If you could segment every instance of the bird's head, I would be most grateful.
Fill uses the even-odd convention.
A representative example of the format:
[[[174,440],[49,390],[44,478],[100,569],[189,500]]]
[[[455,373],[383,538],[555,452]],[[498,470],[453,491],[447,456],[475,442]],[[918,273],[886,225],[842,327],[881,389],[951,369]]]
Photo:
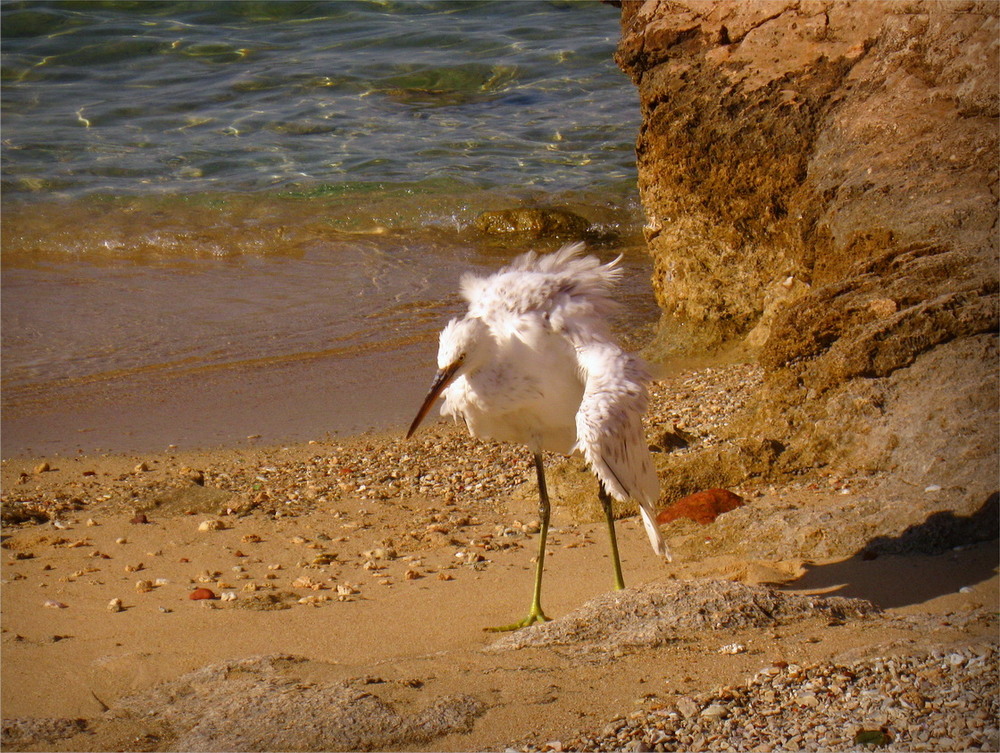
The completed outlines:
[[[486,324],[475,316],[451,320],[440,334],[438,357],[438,371],[427,395],[408,431],[407,439],[413,434],[442,391],[458,376],[478,369],[488,361],[494,343]]]

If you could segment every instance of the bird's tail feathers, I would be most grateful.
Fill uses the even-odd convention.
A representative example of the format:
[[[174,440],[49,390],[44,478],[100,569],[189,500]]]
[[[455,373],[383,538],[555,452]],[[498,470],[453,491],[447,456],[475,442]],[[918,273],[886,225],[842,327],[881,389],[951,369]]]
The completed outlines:
[[[664,557],[667,562],[672,562],[672,556],[667,542],[663,539],[656,520],[655,510],[652,506],[641,502],[640,509],[642,520],[654,552],[658,555]]]

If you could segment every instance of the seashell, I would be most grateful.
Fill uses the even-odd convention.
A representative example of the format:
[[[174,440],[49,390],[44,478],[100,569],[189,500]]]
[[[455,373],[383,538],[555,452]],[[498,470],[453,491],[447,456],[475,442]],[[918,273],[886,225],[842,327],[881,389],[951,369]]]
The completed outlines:
[[[338,595],[345,596],[353,595],[359,593],[359,590],[348,584],[341,584],[336,587]]]
[[[319,604],[329,600],[331,596],[324,594],[314,594],[300,598],[297,603],[317,606]]]
[[[222,593],[220,599],[223,601],[235,601],[237,598],[237,594],[231,591],[227,591]]]
[[[43,607],[58,609],[68,608],[68,605],[64,603],[54,600],[50,599],[43,602]]]
[[[700,717],[713,720],[721,719],[728,715],[728,709],[724,706],[720,704],[712,704],[700,712]]]
[[[737,643],[733,643],[722,646],[719,650],[719,653],[732,655],[744,653],[748,650],[745,645]]]
[[[323,584],[314,580],[308,576],[301,576],[291,583],[292,588],[308,588],[314,590],[319,590],[323,588]]]
[[[192,600],[212,600],[217,598],[214,592],[207,588],[197,588],[190,593],[188,598]]]

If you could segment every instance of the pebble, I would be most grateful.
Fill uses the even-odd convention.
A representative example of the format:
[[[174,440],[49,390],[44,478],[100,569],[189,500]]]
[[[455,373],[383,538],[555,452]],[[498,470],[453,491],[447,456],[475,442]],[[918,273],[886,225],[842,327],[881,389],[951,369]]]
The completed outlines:
[[[207,588],[197,588],[190,593],[188,598],[192,600],[211,600],[217,598],[214,592]]]
[[[68,605],[62,602],[55,600],[50,599],[43,602],[43,607],[57,609],[63,609],[68,608]]]
[[[198,530],[202,532],[225,530],[226,526],[223,522],[215,519],[209,519],[201,522],[198,527]]]
[[[310,457],[288,462],[270,458],[225,467],[224,471],[183,468],[174,473],[196,483],[205,483],[209,475],[215,487],[247,496],[245,508],[282,518],[306,514],[318,504],[332,505],[343,499],[405,503],[409,499],[438,499],[446,506],[461,505],[440,520],[421,520],[418,540],[422,543],[439,543],[430,537],[446,538],[473,521],[465,507],[506,501],[517,487],[535,482],[533,469],[518,445],[474,439],[462,428],[437,425],[410,439],[385,437],[367,444],[363,437],[342,446],[332,445]],[[650,406],[642,421],[651,432],[664,425],[688,426],[692,437],[690,447],[673,452],[686,453],[725,442],[721,429],[759,387],[764,374],[761,368],[752,364],[735,364],[692,372],[650,386]],[[158,489],[166,482],[149,473],[137,472],[122,478],[109,478],[85,503],[119,497],[133,499],[135,490]],[[50,516],[73,505],[71,499],[54,498],[39,500],[32,491],[30,499]],[[26,493],[12,488],[4,500],[27,502]],[[132,510],[134,524],[150,523],[145,514]],[[537,522],[530,521],[519,535],[537,533]],[[370,527],[367,523],[350,521],[352,529]],[[243,543],[259,542],[261,537],[250,535]],[[426,531],[428,525],[452,532]]]
[[[114,598],[110,600],[107,606],[107,610],[110,612],[115,613],[124,611],[123,601],[119,598]]]
[[[561,743],[564,750],[587,751],[647,750],[728,751],[812,750],[839,751],[867,749],[885,751],[994,751],[1000,749],[1000,645],[995,641],[912,656],[897,656],[858,661],[847,664],[823,663],[803,666],[792,664],[764,668],[743,684],[725,686],[699,696],[683,696],[663,707],[637,712]],[[538,751],[552,748],[531,744],[520,750]]]

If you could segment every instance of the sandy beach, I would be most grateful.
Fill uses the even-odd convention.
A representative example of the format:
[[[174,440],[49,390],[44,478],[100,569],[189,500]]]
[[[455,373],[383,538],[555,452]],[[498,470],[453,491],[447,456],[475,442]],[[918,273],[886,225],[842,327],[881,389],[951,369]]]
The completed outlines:
[[[614,594],[605,528],[587,506],[565,499],[582,461],[549,458],[555,503],[542,600],[552,622],[505,636],[483,630],[519,618],[528,608],[536,540],[535,484],[523,449],[472,440],[459,428],[438,421],[408,443],[397,433],[289,446],[4,461],[3,656],[4,749],[16,750],[412,749],[416,750],[744,749],[722,725],[753,729],[780,745],[764,722],[785,726],[789,740],[826,720],[815,747],[847,750],[861,732],[885,730],[887,749],[967,750],[996,748],[997,541],[973,542],[935,554],[841,556],[824,560],[795,556],[761,560],[726,529],[725,517],[751,513],[769,519],[795,509],[849,509],[873,489],[873,480],[816,477],[736,489],[748,504],[706,526],[682,519],[663,527],[676,559],[669,565],[654,557],[636,516],[618,521],[627,590]],[[758,378],[755,366],[737,363],[681,373],[655,384],[648,434],[679,423],[708,444]],[[851,695],[803,695],[803,687],[850,664],[853,683],[880,676],[878,691],[891,700],[925,681],[921,703],[828,706]],[[737,700],[763,678],[795,686],[773,712],[743,703],[756,722],[739,721]],[[928,678],[938,664],[966,677],[958,699],[936,699],[931,689],[952,687]],[[924,662],[910,675],[877,664],[889,660]],[[191,600],[196,588],[208,588],[217,599]]]

